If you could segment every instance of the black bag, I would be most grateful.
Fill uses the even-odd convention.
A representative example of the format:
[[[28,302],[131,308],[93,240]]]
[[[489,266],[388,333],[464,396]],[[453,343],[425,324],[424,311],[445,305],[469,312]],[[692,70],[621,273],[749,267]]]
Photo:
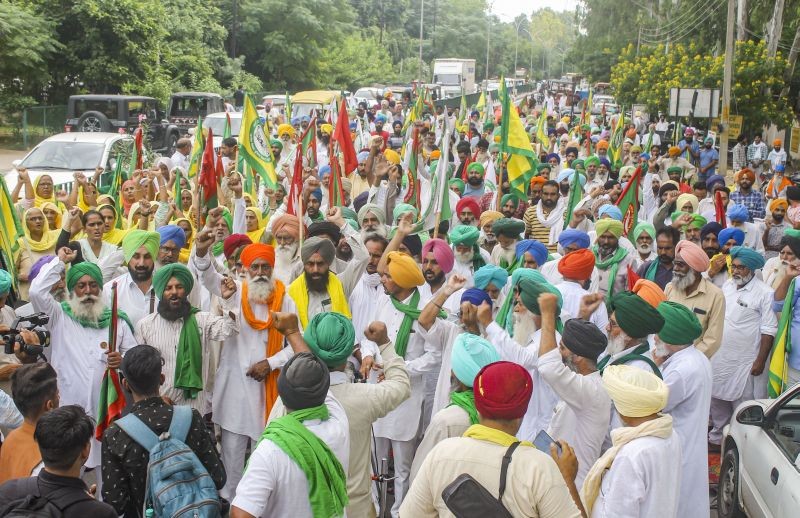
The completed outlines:
[[[505,490],[507,470],[513,453],[521,442],[516,442],[510,445],[503,457],[499,485],[499,495],[496,499],[490,492],[469,474],[461,474],[442,491],[442,498],[448,509],[458,518],[514,518],[501,502]]]
[[[54,491],[45,496],[41,494],[38,485],[38,477],[32,477],[25,479],[19,480],[17,487],[19,492],[27,496],[13,501],[0,510],[0,517],[51,518],[60,518],[64,516],[64,511],[70,506],[78,502],[93,499],[89,495],[75,488],[61,488]]]

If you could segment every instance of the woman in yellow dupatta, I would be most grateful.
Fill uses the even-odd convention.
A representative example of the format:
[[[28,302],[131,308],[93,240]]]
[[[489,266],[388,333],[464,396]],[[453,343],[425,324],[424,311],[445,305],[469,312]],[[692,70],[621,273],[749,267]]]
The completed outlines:
[[[189,259],[195,235],[195,228],[191,221],[187,218],[183,217],[174,220],[173,223],[183,229],[186,235],[186,241],[183,248],[180,250],[179,261],[184,264],[187,264]]]
[[[246,207],[245,212],[246,227],[247,229],[246,234],[253,243],[260,243],[265,231],[265,223],[261,214],[261,211],[256,207]]]
[[[34,200],[34,206],[40,208],[47,203],[51,203],[60,209],[62,214],[66,208],[65,205],[56,199],[53,179],[50,175],[44,174],[37,177],[33,182]]]
[[[60,233],[59,229],[50,229],[48,221],[41,208],[33,207],[23,213],[23,227],[25,236],[18,239],[19,249],[15,262],[18,274],[19,284],[19,292],[22,299],[27,300],[29,285],[28,276],[33,265],[38,259],[46,255],[50,255],[55,253],[56,244]]]
[[[50,202],[45,202],[40,208],[44,214],[47,220],[50,230],[57,230],[61,228],[62,222],[62,213],[58,206]]]
[[[104,224],[104,228],[103,241],[107,242],[119,247],[123,239],[128,232],[128,230],[115,227],[118,216],[117,209],[113,205],[105,203],[97,207],[97,211],[101,214]]]

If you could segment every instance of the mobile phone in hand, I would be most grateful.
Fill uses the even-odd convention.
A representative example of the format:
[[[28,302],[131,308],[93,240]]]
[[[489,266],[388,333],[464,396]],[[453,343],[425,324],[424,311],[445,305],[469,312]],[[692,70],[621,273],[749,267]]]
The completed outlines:
[[[533,442],[534,446],[541,451],[545,453],[550,454],[550,444],[552,443],[556,444],[557,450],[560,456],[562,452],[562,447],[544,430],[540,430]]]

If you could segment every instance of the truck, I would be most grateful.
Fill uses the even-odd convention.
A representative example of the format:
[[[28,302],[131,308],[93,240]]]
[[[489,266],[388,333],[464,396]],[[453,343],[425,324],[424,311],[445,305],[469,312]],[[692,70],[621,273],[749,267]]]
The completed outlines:
[[[433,83],[441,86],[442,91],[444,98],[460,96],[462,93],[469,94],[476,92],[475,75],[475,71],[476,59],[466,59],[448,58],[434,60],[433,69]]]

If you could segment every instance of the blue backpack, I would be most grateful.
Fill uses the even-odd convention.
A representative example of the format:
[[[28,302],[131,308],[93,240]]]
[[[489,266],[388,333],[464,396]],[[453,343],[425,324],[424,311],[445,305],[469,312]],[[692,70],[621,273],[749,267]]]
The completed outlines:
[[[169,431],[158,436],[142,421],[136,415],[130,414],[114,422],[135,441],[149,451],[149,459],[142,516],[151,516],[181,518],[216,518],[221,517],[219,495],[214,483],[207,471],[196,455],[184,442],[190,428],[192,419],[192,409],[187,406],[174,406]]]

